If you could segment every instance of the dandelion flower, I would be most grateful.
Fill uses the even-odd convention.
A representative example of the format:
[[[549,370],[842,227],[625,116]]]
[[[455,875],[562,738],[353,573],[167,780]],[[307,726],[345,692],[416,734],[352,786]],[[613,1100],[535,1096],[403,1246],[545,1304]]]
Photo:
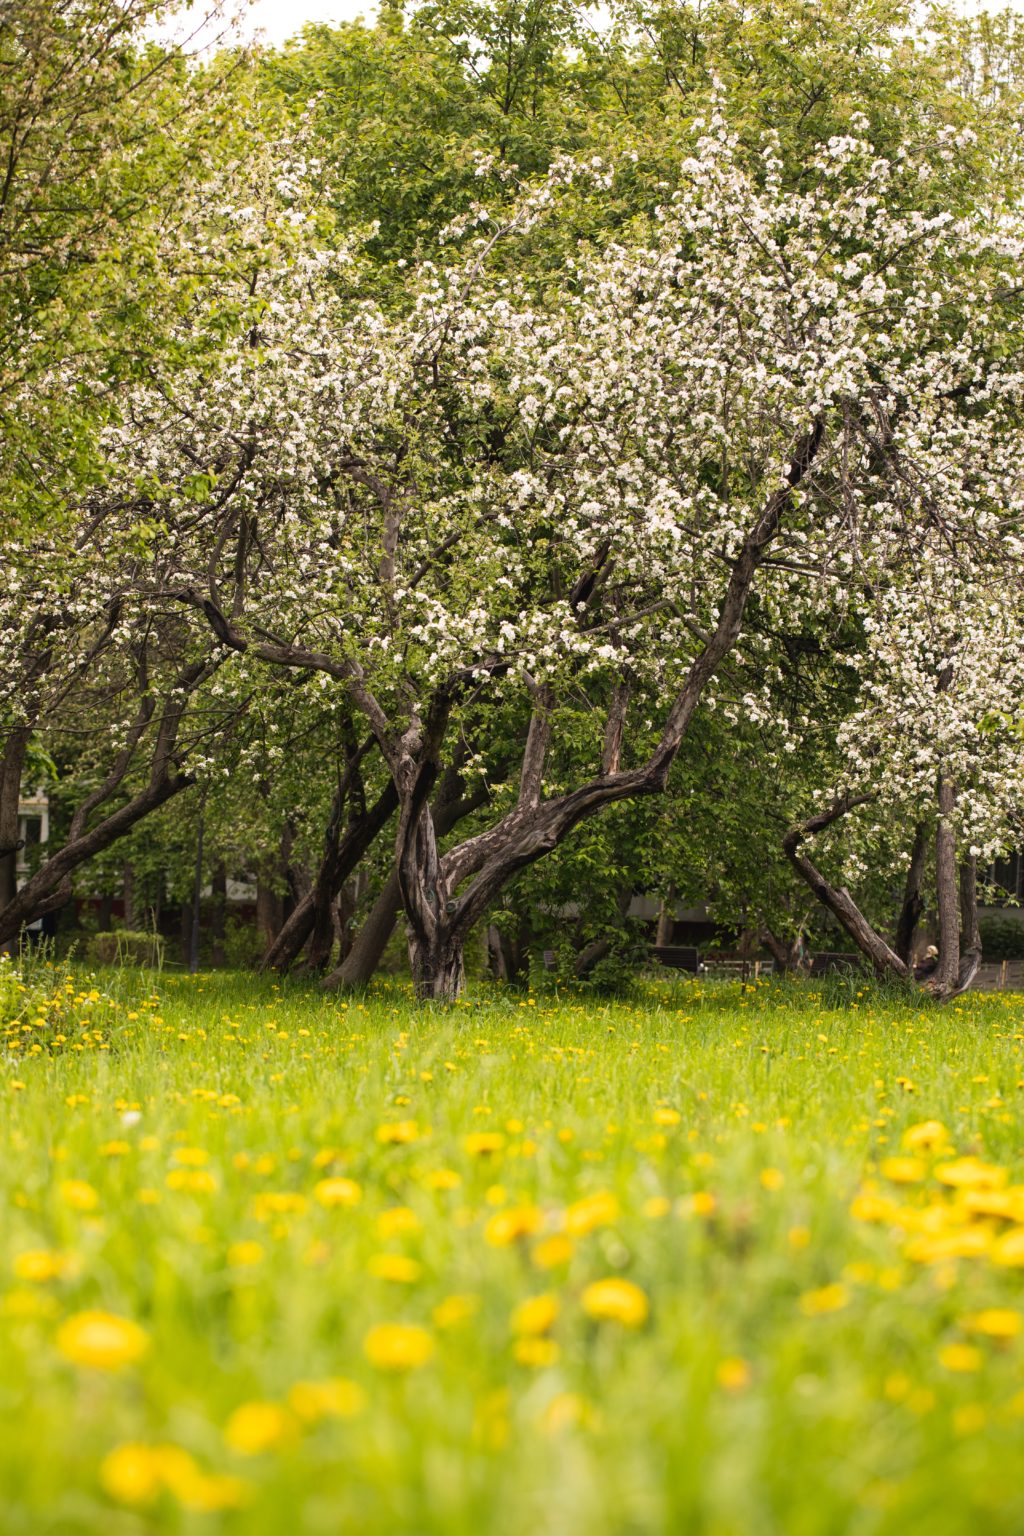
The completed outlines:
[[[584,1312],[595,1320],[615,1322],[627,1328],[640,1328],[647,1319],[649,1312],[649,1301],[644,1291],[631,1281],[619,1278],[607,1278],[589,1284],[582,1293],[581,1302]]]
[[[839,1283],[834,1283],[803,1294],[800,1299],[800,1309],[804,1316],[815,1317],[830,1314],[845,1308],[849,1300],[849,1294],[845,1286]]]
[[[346,1177],[331,1177],[318,1181],[313,1190],[314,1197],[320,1205],[328,1209],[338,1207],[351,1207],[357,1205],[362,1197],[362,1190],[358,1183]]]
[[[304,1424],[312,1425],[328,1418],[349,1419],[358,1416],[366,1407],[366,1394],[357,1383],[340,1377],[322,1380],[300,1381],[293,1385],[287,1395],[288,1407]]]
[[[254,1400],[242,1404],[233,1411],[224,1428],[223,1437],[229,1448],[241,1455],[252,1456],[261,1454],[279,1447],[292,1437],[295,1426],[291,1415],[280,1403],[264,1400]]]
[[[149,1337],[141,1327],[129,1319],[101,1310],[91,1310],[76,1314],[65,1321],[58,1330],[56,1338],[57,1348],[63,1356],[74,1364],[101,1370],[117,1370],[140,1361],[149,1349]]]
[[[380,1370],[402,1372],[422,1367],[432,1358],[436,1345],[429,1331],[416,1324],[386,1323],[371,1327],[364,1340],[364,1351],[370,1363]]]
[[[534,1336],[546,1334],[557,1320],[560,1310],[559,1299],[553,1293],[544,1293],[524,1299],[516,1306],[511,1314],[510,1325],[512,1332],[519,1336]]]
[[[565,1229],[571,1237],[580,1237],[600,1227],[614,1223],[621,1216],[621,1208],[617,1197],[610,1191],[602,1190],[589,1195],[569,1206],[565,1214]]]

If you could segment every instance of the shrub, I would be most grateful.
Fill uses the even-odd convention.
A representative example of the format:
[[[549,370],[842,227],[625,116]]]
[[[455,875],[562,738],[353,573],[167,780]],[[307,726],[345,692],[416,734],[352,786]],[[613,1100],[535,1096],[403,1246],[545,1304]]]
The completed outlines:
[[[981,920],[979,925],[981,934],[983,955],[986,960],[998,960],[1024,958],[1024,922],[1018,922],[1006,917],[988,917]]]
[[[94,934],[88,945],[88,955],[99,964],[122,966],[142,966],[158,970],[163,968],[165,946],[163,938],[157,933],[126,930],[119,930]]]

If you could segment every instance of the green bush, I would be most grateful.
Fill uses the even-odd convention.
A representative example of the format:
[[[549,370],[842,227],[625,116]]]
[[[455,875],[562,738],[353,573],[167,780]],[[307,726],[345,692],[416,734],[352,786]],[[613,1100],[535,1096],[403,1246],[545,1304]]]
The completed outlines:
[[[141,966],[159,970],[163,967],[165,946],[163,938],[157,933],[126,930],[96,933],[90,940],[87,951],[90,958],[103,965],[130,966]]]
[[[226,968],[233,970],[255,970],[261,961],[264,950],[264,942],[260,931],[254,919],[249,919],[237,914],[229,914],[225,924],[223,947]]]
[[[1006,917],[991,917],[980,920],[980,926],[983,956],[987,960],[999,960],[1024,958],[1024,922],[1018,922]]]

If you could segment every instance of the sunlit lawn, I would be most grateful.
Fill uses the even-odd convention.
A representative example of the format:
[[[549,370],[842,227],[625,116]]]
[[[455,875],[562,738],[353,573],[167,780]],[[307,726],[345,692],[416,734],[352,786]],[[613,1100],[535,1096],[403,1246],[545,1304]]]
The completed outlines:
[[[416,1012],[398,988],[355,1004],[232,977],[65,976],[42,971],[25,994],[0,975],[0,1016],[7,1019],[0,1182],[0,1528],[5,1536],[198,1532],[622,1536],[626,1534],[1019,1533],[1024,1529],[1024,1145],[1024,1000],[1008,994],[941,1011],[857,997],[680,984],[633,1005],[486,994],[450,1013]]]

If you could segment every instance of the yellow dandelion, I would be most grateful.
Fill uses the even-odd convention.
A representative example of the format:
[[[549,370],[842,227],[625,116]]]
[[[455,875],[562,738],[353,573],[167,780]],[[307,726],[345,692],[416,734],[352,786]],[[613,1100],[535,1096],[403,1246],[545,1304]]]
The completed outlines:
[[[889,1182],[903,1184],[917,1183],[923,1181],[927,1173],[927,1166],[921,1158],[907,1156],[885,1158],[880,1165],[879,1171]]]
[[[804,1293],[800,1298],[800,1310],[806,1317],[816,1317],[836,1312],[846,1307],[849,1300],[849,1294],[846,1287],[840,1283],[835,1283]]]
[[[35,1283],[43,1283],[60,1278],[70,1272],[75,1265],[71,1254],[50,1250],[36,1249],[23,1251],[14,1258],[12,1267],[15,1277],[20,1280]]]
[[[946,1369],[955,1373],[971,1373],[980,1369],[983,1363],[982,1352],[974,1346],[960,1343],[951,1343],[941,1349],[938,1356],[940,1364]]]
[[[325,1208],[350,1207],[357,1205],[362,1197],[362,1190],[358,1183],[346,1177],[331,1177],[320,1180],[314,1187],[313,1194],[318,1203]]]
[[[711,1216],[716,1211],[717,1205],[715,1196],[707,1191],[698,1191],[689,1196],[681,1198],[677,1204],[677,1210],[682,1217],[694,1216]]]
[[[62,1181],[59,1186],[60,1199],[70,1208],[82,1212],[91,1212],[99,1206],[99,1196],[94,1187],[84,1180],[73,1179]]]
[[[376,1278],[403,1284],[415,1284],[421,1277],[423,1272],[422,1267],[416,1260],[401,1254],[382,1253],[371,1256],[368,1266],[369,1273]]]
[[[371,1327],[364,1340],[364,1351],[369,1362],[378,1369],[399,1372],[420,1368],[429,1362],[435,1351],[434,1339],[426,1329],[416,1324],[386,1323]]]
[[[303,1424],[312,1425],[329,1418],[352,1419],[365,1410],[366,1394],[358,1384],[344,1378],[335,1377],[322,1380],[298,1381],[290,1389],[287,1396],[288,1407]]]
[[[560,1306],[558,1298],[553,1293],[544,1293],[524,1299],[516,1306],[511,1314],[510,1325],[512,1333],[519,1336],[538,1336],[548,1333],[559,1316]]]
[[[1014,1230],[997,1239],[991,1246],[991,1257],[992,1263],[1001,1267],[1024,1267],[1024,1230]]]
[[[747,1361],[739,1357],[726,1357],[720,1361],[716,1369],[716,1379],[720,1387],[729,1392],[739,1392],[747,1388],[751,1381],[751,1370]]]
[[[265,1251],[262,1244],[253,1240],[242,1240],[229,1246],[226,1255],[227,1263],[233,1267],[251,1267],[259,1264],[265,1256]]]
[[[944,1149],[949,1145],[950,1137],[947,1128],[938,1120],[930,1120],[909,1127],[903,1134],[902,1143],[905,1149],[912,1152],[925,1151],[936,1151]]]
[[[460,1326],[471,1319],[479,1311],[480,1297],[470,1293],[456,1293],[446,1298],[433,1309],[432,1319],[436,1327],[443,1331]]]
[[[385,1241],[393,1237],[418,1233],[423,1228],[420,1219],[411,1208],[404,1206],[395,1206],[384,1211],[377,1217],[376,1228],[378,1237]]]
[[[458,1173],[448,1168],[439,1168],[437,1169],[429,1170],[423,1175],[422,1182],[424,1188],[433,1191],[450,1191],[460,1187],[462,1180]]]
[[[201,1168],[180,1167],[169,1170],[165,1182],[168,1188],[173,1191],[197,1194],[210,1194],[217,1190],[217,1181],[211,1172]]]
[[[292,1416],[280,1403],[267,1400],[254,1400],[242,1404],[231,1414],[224,1428],[223,1437],[228,1447],[240,1455],[253,1456],[278,1448],[294,1436],[295,1425]]]
[[[376,1141],[382,1145],[403,1145],[412,1143],[418,1140],[420,1136],[420,1129],[418,1123],[414,1118],[400,1121],[382,1124],[377,1127],[375,1134]]]
[[[584,1288],[581,1299],[582,1308],[587,1315],[595,1320],[615,1322],[627,1328],[640,1328],[645,1322],[649,1314],[649,1301],[644,1291],[631,1281],[620,1278],[608,1278],[593,1282]]]
[[[491,1156],[501,1151],[505,1144],[506,1138],[502,1132],[473,1132],[464,1138],[463,1144],[465,1152],[470,1156],[477,1157]]]
[[[960,1325],[966,1331],[980,1334],[996,1339],[1004,1340],[1016,1337],[1021,1332],[1022,1320],[1020,1313],[1010,1308],[988,1308],[962,1319]]]
[[[542,1215],[539,1207],[525,1205],[512,1207],[499,1211],[489,1218],[484,1228],[484,1239],[490,1245],[496,1247],[505,1247],[536,1232],[541,1225]]]
[[[572,1237],[583,1236],[598,1228],[614,1223],[621,1215],[620,1202],[613,1192],[602,1190],[589,1195],[569,1206],[565,1213],[565,1230]]]
[[[544,1369],[556,1364],[560,1356],[560,1348],[555,1340],[544,1336],[524,1336],[516,1339],[513,1345],[513,1356],[517,1363],[533,1369]]]
[[[141,1327],[129,1319],[101,1310],[91,1310],[76,1314],[66,1320],[58,1330],[56,1338],[57,1348],[64,1357],[74,1364],[101,1370],[116,1370],[138,1363],[149,1349],[149,1337]]]
[[[937,1165],[934,1170],[936,1180],[948,1186],[963,1189],[1000,1189],[1009,1181],[1007,1171],[1000,1167],[984,1163],[976,1157],[970,1156]]]
[[[760,1183],[764,1189],[770,1192],[778,1191],[784,1186],[785,1178],[781,1170],[773,1167],[762,1169],[759,1176]]]
[[[155,1501],[162,1489],[163,1481],[158,1457],[153,1446],[135,1442],[125,1442],[109,1452],[100,1465],[99,1478],[101,1485],[108,1496],[118,1502],[133,1505],[145,1505]]]

